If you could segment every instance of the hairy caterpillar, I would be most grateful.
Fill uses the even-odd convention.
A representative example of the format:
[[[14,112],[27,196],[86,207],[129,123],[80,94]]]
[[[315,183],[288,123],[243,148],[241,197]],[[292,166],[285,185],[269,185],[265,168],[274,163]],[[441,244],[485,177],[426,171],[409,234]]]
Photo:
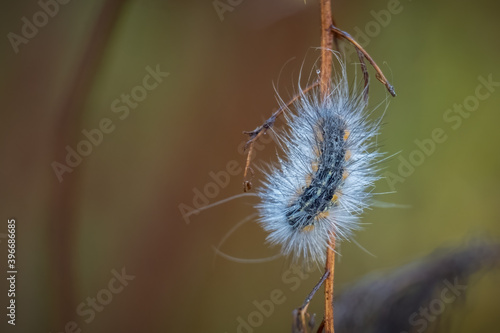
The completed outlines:
[[[288,129],[278,133],[283,152],[276,165],[267,167],[262,185],[257,193],[261,200],[257,206],[260,215],[259,222],[268,233],[267,241],[273,244],[280,244],[282,255],[293,257],[293,261],[324,263],[329,239],[333,234],[339,240],[349,240],[354,231],[360,228],[359,218],[361,213],[370,205],[374,183],[378,178],[375,165],[382,154],[377,150],[376,139],[381,121],[368,121],[367,103],[362,89],[350,91],[346,73],[345,66],[342,64],[342,70],[332,83],[331,93],[322,100],[318,89],[313,89],[308,93],[301,92],[301,98],[294,103],[295,113],[288,110],[284,113],[288,124]]]

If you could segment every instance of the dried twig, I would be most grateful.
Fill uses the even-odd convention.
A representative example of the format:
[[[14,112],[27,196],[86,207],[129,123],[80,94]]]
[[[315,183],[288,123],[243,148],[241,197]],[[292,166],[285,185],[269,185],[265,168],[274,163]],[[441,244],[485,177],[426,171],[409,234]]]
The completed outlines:
[[[321,0],[321,53],[321,68],[320,79],[321,83],[320,88],[322,99],[329,95],[330,91],[330,87],[332,66],[332,59],[333,55],[331,51],[333,44],[333,30],[330,28],[333,26],[333,22],[331,10],[331,0]],[[325,303],[324,326],[324,331],[327,333],[334,333],[333,314],[333,302],[334,265],[335,255],[334,251],[335,241],[335,235],[332,233],[327,250],[327,256],[325,266],[325,274],[327,278],[325,282]]]
[[[312,298],[322,285],[329,275],[328,271],[323,274],[323,275],[319,281],[311,292],[306,298],[302,306],[294,311],[294,322],[292,332],[303,333],[307,332],[307,327],[312,328],[315,326],[311,322],[311,318],[307,312],[307,309]]]
[[[243,180],[243,189],[245,193],[252,188],[251,180],[254,174],[253,169],[249,166],[252,158],[254,144],[259,137],[267,132],[274,124],[276,120],[285,110],[302,96],[313,88],[318,86],[320,82],[315,82],[296,95],[287,103],[274,112],[271,117],[264,122],[264,124],[258,127],[252,131],[244,131],[243,133],[248,135],[249,139],[246,143],[244,149],[247,153],[247,157],[245,166],[244,171]]]
[[[325,333],[334,333],[333,303],[334,283],[335,254],[335,235],[332,235],[329,241],[329,245],[327,249],[327,252],[325,268],[325,274],[329,273],[328,278],[325,283],[325,307],[324,330]]]
[[[396,94],[394,88],[388,81],[381,70],[375,62],[371,57],[353,37],[347,33],[339,29],[332,24],[330,28],[334,34],[338,35],[352,44],[358,52],[358,57],[359,55],[362,65],[362,69],[364,64],[363,59],[359,54],[360,51],[362,54],[374,68],[376,72],[376,77],[381,83],[385,85],[390,94],[395,98]]]
[[[369,75],[367,67],[364,61],[364,57],[363,53],[358,50],[357,51],[358,57],[360,61],[360,64],[362,71],[364,82],[364,97],[366,103],[368,101],[369,91]]]
[[[334,36],[332,32],[331,27],[333,24],[331,9],[331,4],[330,0],[321,0],[321,62],[320,85],[320,91],[323,98],[328,95],[330,91],[330,87],[332,67],[332,61],[333,55],[331,51],[333,46],[333,38]]]

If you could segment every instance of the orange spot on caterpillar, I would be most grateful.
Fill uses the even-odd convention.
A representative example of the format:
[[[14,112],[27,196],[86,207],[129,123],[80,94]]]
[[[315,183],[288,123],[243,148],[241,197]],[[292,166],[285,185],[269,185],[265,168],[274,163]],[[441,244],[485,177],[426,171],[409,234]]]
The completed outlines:
[[[312,225],[309,225],[305,226],[302,230],[302,232],[304,232],[308,233],[314,230],[314,225],[310,224]]]
[[[329,211],[324,211],[320,213],[315,217],[316,220],[323,219],[328,217],[330,213]]]
[[[312,181],[312,175],[310,174],[309,173],[306,177],[306,187],[309,187]]]
[[[350,131],[349,130],[345,130],[344,133],[343,140],[346,141],[348,140],[346,139],[348,139],[350,135]]]
[[[301,187],[303,188],[297,188],[295,192],[292,196],[290,200],[289,201],[290,205],[294,203],[303,193],[305,187]]]
[[[314,151],[314,155],[317,157],[319,157],[321,154],[321,150],[318,146],[314,146],[313,151]]]
[[[324,141],[323,130],[321,129],[321,125],[316,125],[314,128],[315,135],[317,140],[320,142]]]
[[[314,161],[312,164],[312,168],[313,172],[317,172],[319,167],[319,165],[317,161]]]
[[[351,157],[351,153],[348,149],[348,151],[346,151],[345,156],[345,160],[348,161]]]
[[[343,174],[342,175],[342,180],[344,180],[348,177],[349,173],[348,172],[344,170]]]
[[[336,204],[338,200],[340,195],[342,194],[340,193],[342,192],[338,191],[332,196],[331,202],[335,204],[335,202]]]

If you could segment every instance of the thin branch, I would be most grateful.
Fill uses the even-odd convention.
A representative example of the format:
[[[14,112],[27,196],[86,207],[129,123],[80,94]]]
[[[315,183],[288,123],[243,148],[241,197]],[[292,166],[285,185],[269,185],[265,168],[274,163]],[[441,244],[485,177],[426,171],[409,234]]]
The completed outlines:
[[[334,279],[335,257],[335,237],[333,234],[329,241],[326,258],[325,271],[330,274],[325,282],[325,306],[324,333],[334,333],[333,301],[334,289]]]
[[[360,61],[360,64],[362,71],[364,82],[364,92],[363,90],[365,102],[369,101],[368,100],[369,92],[369,75],[367,67],[364,61],[364,56],[362,52],[358,50],[357,51],[358,57]]]
[[[322,333],[324,329],[325,322],[324,319],[323,319],[318,328],[317,333]]]
[[[330,91],[330,87],[332,67],[332,60],[333,56],[332,52],[333,42],[333,35],[330,27],[334,25],[333,24],[331,9],[331,4],[330,0],[321,0],[321,63],[320,84],[320,88],[321,94],[323,98],[328,95]]]
[[[321,53],[321,70],[320,77],[321,83],[320,87],[322,99],[330,94],[330,87],[332,67],[332,59],[333,55],[331,51],[333,44],[333,30],[330,28],[333,26],[333,22],[331,10],[331,0],[321,0]],[[327,277],[325,284],[325,308],[324,325],[325,333],[334,333],[333,319],[334,321],[332,304],[333,294],[334,272],[334,258],[333,248],[335,244],[335,235],[332,234],[329,241],[329,246],[327,250],[327,257],[325,267],[325,274]]]
[[[294,311],[294,323],[293,332],[307,332],[305,327],[310,327],[315,325],[310,325],[310,315],[306,312],[310,302],[316,293],[322,285],[329,275],[330,272],[326,271],[323,275],[319,281],[310,293],[306,298],[302,306]]]
[[[253,169],[249,166],[252,158],[254,143],[259,139],[261,135],[265,134],[267,130],[273,127],[276,120],[287,108],[300,98],[306,93],[315,87],[319,86],[319,82],[315,82],[303,90],[299,93],[293,96],[291,100],[274,112],[271,117],[264,122],[264,124],[258,127],[252,131],[244,131],[243,133],[248,135],[250,139],[245,144],[244,150],[248,152],[244,170],[243,180],[243,188],[244,192],[248,191],[252,188],[252,184],[251,180],[254,174]]]
[[[361,52],[363,55],[374,68],[376,72],[376,77],[381,83],[385,85],[390,94],[395,98],[396,94],[394,88],[388,81],[381,70],[375,62],[367,52],[363,48],[352,36],[345,32],[339,29],[332,24],[330,28],[336,34],[343,38],[349,42],[355,47],[357,51]]]

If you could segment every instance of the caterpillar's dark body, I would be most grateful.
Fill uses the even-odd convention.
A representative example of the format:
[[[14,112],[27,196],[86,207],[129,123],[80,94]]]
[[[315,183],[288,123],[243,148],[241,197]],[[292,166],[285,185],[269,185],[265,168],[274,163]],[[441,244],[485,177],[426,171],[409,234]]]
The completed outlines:
[[[345,132],[345,126],[340,126],[341,121],[331,120],[320,120],[316,135],[316,148],[315,152],[319,153],[317,164],[317,171],[312,170],[311,182],[295,202],[290,207],[286,214],[289,223],[294,229],[314,225],[314,219],[320,214],[329,210],[335,203],[332,199],[342,180],[345,155],[346,151],[346,146],[343,139]]]

